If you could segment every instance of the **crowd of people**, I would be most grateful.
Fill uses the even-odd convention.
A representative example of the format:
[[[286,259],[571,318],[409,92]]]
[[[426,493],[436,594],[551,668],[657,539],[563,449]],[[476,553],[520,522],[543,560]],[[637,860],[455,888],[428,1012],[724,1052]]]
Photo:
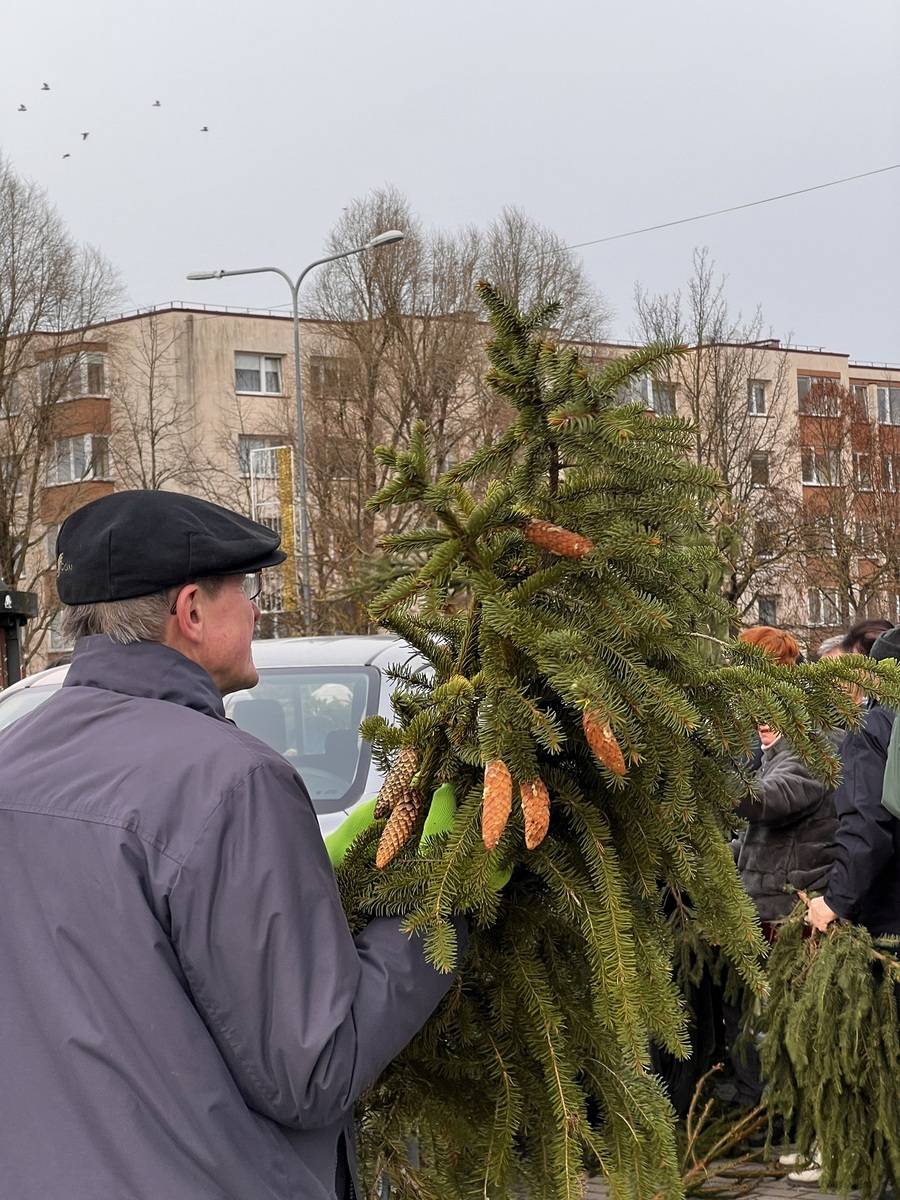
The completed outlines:
[[[900,820],[883,801],[895,711],[860,694],[861,720],[857,728],[830,735],[841,763],[840,783],[833,791],[811,773],[781,734],[764,725],[759,727],[759,748],[751,763],[753,787],[740,804],[737,815],[747,822],[733,846],[741,881],[755,906],[766,938],[774,942],[779,922],[796,904],[798,894],[808,898],[807,923],[822,932],[837,918],[860,924],[875,936],[900,933]],[[900,628],[883,619],[866,619],[818,646],[816,659],[859,653],[876,660],[900,658]],[[758,1060],[751,1046],[747,1051],[735,1049],[740,1013],[726,1007],[725,1020],[739,1104],[758,1104],[763,1090]],[[801,662],[800,647],[791,635],[774,627],[758,626],[744,631],[739,638],[762,648],[785,667]],[[818,1161],[795,1163],[787,1159],[796,1168],[787,1178],[797,1184],[815,1184],[822,1173]]]

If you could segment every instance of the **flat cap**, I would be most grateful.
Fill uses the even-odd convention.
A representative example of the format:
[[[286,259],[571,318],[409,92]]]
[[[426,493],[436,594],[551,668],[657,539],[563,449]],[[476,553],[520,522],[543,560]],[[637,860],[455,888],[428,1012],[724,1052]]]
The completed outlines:
[[[253,572],[282,563],[287,556],[279,549],[280,537],[269,528],[221,506],[184,494],[152,490],[118,491],[82,506],[63,522],[57,538],[57,589],[61,602],[67,605],[116,601],[147,595],[205,577]]]
[[[900,660],[900,626],[895,626],[877,637],[869,651],[869,656],[876,660],[881,660],[889,658]]]

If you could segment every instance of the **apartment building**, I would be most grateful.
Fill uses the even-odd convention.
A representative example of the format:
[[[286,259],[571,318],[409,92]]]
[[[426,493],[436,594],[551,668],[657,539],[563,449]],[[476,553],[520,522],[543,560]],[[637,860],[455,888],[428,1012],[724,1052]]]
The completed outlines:
[[[55,621],[54,544],[59,523],[74,507],[119,487],[159,487],[186,490],[241,509],[274,526],[299,550],[292,319],[287,315],[172,304],[123,316],[36,350],[32,369],[0,384],[0,479],[17,569],[11,585],[40,594],[43,617],[28,628],[24,657],[30,670],[66,652]],[[696,422],[696,459],[716,467],[728,486],[718,515],[728,564],[723,584],[747,624],[770,623],[792,628],[807,649],[863,613],[900,621],[900,475],[900,367],[855,362],[846,354],[768,342],[692,347],[661,376],[643,378],[630,395],[658,414],[677,413]],[[397,348],[321,322],[301,322],[311,586],[316,599],[315,628],[326,632],[358,629],[364,604],[346,588],[359,562],[375,551],[379,530],[364,504],[381,479],[372,452],[377,443],[403,444],[414,419],[424,418],[433,430],[437,463],[444,467],[502,430],[509,416],[482,385],[484,328],[471,316],[466,329],[453,317],[437,338],[412,341],[405,359]],[[266,633],[297,632],[297,555],[280,576],[274,571],[264,598]],[[600,364],[632,347],[613,343],[583,346],[586,357]]]

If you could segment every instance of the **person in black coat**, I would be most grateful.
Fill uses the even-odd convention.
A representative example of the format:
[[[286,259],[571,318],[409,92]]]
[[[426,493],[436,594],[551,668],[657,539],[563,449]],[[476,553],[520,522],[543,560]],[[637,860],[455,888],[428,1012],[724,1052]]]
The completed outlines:
[[[842,748],[842,778],[834,799],[839,823],[835,836],[835,858],[824,895],[810,900],[806,919],[821,932],[837,917],[862,925],[874,935],[900,934],[900,823],[882,804],[882,791],[889,744],[895,715],[893,710],[871,702],[858,729],[848,732]],[[900,625],[878,636],[868,655],[877,661],[889,658],[900,659]]]

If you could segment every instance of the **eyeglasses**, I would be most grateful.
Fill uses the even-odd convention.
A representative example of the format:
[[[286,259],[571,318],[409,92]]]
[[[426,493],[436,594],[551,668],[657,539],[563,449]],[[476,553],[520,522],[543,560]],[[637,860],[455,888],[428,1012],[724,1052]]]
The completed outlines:
[[[256,572],[243,575],[238,586],[247,599],[252,602],[258,598],[261,592],[262,580],[261,572]],[[182,587],[178,587],[170,609],[170,614],[175,616],[177,609],[177,601]]]
[[[253,601],[257,599],[261,592],[262,582],[261,572],[256,572],[244,575],[240,585],[241,589],[248,600]]]

